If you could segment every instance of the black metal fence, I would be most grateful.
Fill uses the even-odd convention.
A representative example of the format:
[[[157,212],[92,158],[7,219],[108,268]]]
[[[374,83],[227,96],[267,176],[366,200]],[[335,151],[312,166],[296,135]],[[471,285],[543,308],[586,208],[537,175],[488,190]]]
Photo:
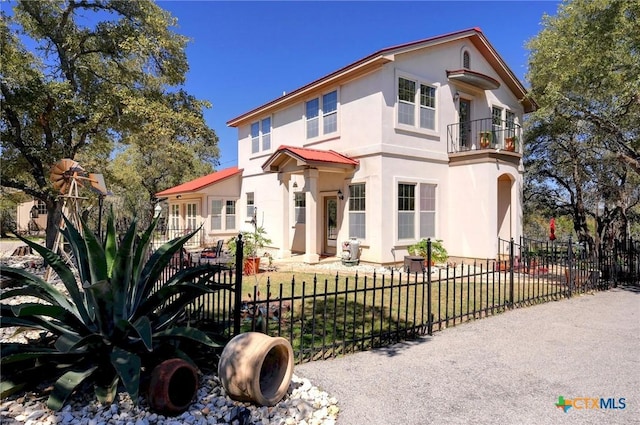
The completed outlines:
[[[326,358],[388,345],[431,333],[466,321],[478,319],[518,307],[569,297],[580,293],[607,289],[622,282],[639,285],[640,245],[630,240],[595,256],[586,254],[580,246],[567,242],[546,243],[523,239],[518,243],[511,241],[500,241],[501,251],[500,260],[477,261],[469,264],[451,264],[441,268],[432,267],[428,258],[423,273],[406,273],[393,271],[388,274],[374,274],[370,276],[338,276],[322,280],[316,277],[310,282],[292,280],[286,283],[268,283],[262,295],[254,285],[251,299],[241,301],[242,268],[232,270],[221,266],[219,280],[228,283],[228,289],[218,291],[210,298],[199,300],[190,311],[193,321],[207,328],[213,326],[223,335],[230,337],[242,331],[255,330],[286,338],[291,342],[297,363]]]

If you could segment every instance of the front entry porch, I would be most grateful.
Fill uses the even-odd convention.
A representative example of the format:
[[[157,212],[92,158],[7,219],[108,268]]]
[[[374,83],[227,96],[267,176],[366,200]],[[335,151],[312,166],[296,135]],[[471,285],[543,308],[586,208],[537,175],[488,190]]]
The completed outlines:
[[[344,201],[345,181],[350,178],[358,165],[357,161],[333,151],[328,151],[282,146],[263,165],[263,171],[277,173],[281,192],[282,210],[282,245],[280,249],[284,258],[290,257],[294,253],[303,253],[304,263],[317,264],[322,256],[337,256],[338,239],[344,216]]]

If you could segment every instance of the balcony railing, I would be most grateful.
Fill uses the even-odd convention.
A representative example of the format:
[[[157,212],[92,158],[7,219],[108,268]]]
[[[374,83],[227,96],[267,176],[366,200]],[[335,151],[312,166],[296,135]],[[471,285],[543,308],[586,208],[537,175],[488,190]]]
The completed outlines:
[[[490,118],[482,119],[448,125],[447,130],[447,137],[450,153],[484,149],[498,149],[515,152],[522,153],[521,147],[522,133],[521,126],[513,122],[502,120],[497,120]]]

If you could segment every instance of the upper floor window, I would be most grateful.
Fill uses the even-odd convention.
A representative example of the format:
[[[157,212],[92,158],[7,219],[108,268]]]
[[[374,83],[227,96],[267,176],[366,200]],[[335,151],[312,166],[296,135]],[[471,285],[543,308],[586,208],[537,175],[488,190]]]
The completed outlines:
[[[506,133],[506,137],[511,137],[515,136],[515,113],[512,112],[507,110],[505,115]]]
[[[259,150],[265,151],[270,150],[271,146],[271,117],[268,117],[260,121],[251,124],[251,153],[256,153],[261,151]]]
[[[436,104],[436,88],[430,85],[422,83],[399,76],[398,81],[398,123],[424,129],[435,130]]]
[[[464,51],[463,54],[463,68],[466,69],[470,69],[470,56],[468,51]]]
[[[305,105],[306,131],[307,138],[313,138],[321,135],[321,129],[323,135],[329,134],[337,131],[337,91],[333,91],[320,97],[307,101]]]

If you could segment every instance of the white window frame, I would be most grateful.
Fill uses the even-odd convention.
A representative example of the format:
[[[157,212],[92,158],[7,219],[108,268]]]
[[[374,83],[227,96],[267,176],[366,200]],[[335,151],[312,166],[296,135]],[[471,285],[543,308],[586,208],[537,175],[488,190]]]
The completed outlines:
[[[172,204],[170,208],[170,222],[171,230],[178,230],[180,227],[180,204]]]
[[[418,225],[419,239],[428,238],[436,238],[437,198],[437,184],[431,183],[418,183],[419,211],[419,221]]]
[[[367,224],[366,215],[366,183],[361,182],[350,183],[348,189],[349,193],[348,202],[349,226],[348,230],[349,232],[349,238],[354,237],[362,240],[366,239],[366,222]],[[357,196],[361,194],[356,192],[356,188],[362,187],[361,196]],[[355,223],[358,222],[358,228],[354,230]]]
[[[223,211],[224,203],[222,199],[213,199],[210,201],[211,209],[211,214],[210,212],[211,219],[210,224],[211,222],[211,231],[218,231],[223,230]]]
[[[197,227],[198,212],[197,203],[186,203],[186,209],[185,218],[186,230],[190,231],[194,231]]]
[[[294,220],[295,224],[306,224],[306,192],[294,192]]]
[[[397,128],[426,134],[437,135],[438,127],[439,105],[438,98],[440,85],[415,76],[404,73],[397,73],[395,80],[396,101],[395,104],[395,122]],[[414,87],[414,91],[411,97],[401,101],[401,96],[400,87],[401,79],[413,83]],[[403,109],[411,108],[411,123],[407,122],[401,122],[400,116]],[[432,123],[432,127],[422,125],[425,121],[423,118],[427,112],[430,116]],[[428,97],[424,97],[423,94],[428,89],[433,91]],[[433,102],[428,104],[424,104],[425,99]]]
[[[219,232],[234,231],[238,229],[237,220],[237,199],[231,198],[213,197],[209,197],[210,213],[209,212],[210,218],[211,232]],[[219,226],[215,226],[214,219],[216,219]],[[230,202],[233,207],[231,212],[230,208]],[[216,208],[216,203],[219,208]]]
[[[271,150],[272,119],[273,117],[269,116],[251,123],[250,126],[251,154],[256,154],[262,152]]]
[[[398,240],[415,240],[416,230],[416,190],[417,184],[414,182],[401,181],[396,184],[396,206],[397,222],[396,231]],[[401,186],[409,188],[413,187],[413,196],[405,196],[404,190],[401,194]],[[401,230],[401,226],[410,226],[411,229]],[[401,205],[406,203],[409,205]]]
[[[265,118],[260,121],[260,131],[261,145],[262,151],[269,151],[271,148],[272,119],[272,117],[270,116]]]
[[[225,199],[225,205],[224,209],[225,213],[225,230],[235,230],[237,227],[237,222],[236,217],[237,213],[236,202],[235,200]]]
[[[36,200],[36,206],[38,214],[39,215],[47,215],[48,213],[46,203],[41,200]]]
[[[324,93],[314,98],[307,99],[304,104],[305,135],[306,139],[315,139],[320,137],[334,135],[338,134],[339,128],[340,91],[336,89]],[[317,102],[318,108],[317,114],[310,117],[308,113],[310,102]],[[335,93],[335,108],[328,110],[329,96]]]
[[[251,153],[254,154],[259,152],[260,150],[260,126],[259,122],[253,122],[255,123],[251,123],[250,127],[251,147]]]
[[[438,187],[438,182],[431,180],[421,180],[399,179],[395,181],[395,189],[396,243],[403,244],[410,244],[422,239],[427,238],[435,239],[438,235],[437,229]],[[400,210],[400,185],[414,186],[413,197],[413,209]],[[407,234],[401,236],[401,215],[410,216],[413,218],[404,221],[410,223],[413,230],[413,235]],[[423,190],[428,188],[432,189],[432,197],[425,198]],[[430,228],[433,232],[426,232]]]
[[[246,209],[246,222],[251,222],[254,216],[255,208],[255,192],[247,192],[246,195],[247,202],[246,203],[247,208]]]

